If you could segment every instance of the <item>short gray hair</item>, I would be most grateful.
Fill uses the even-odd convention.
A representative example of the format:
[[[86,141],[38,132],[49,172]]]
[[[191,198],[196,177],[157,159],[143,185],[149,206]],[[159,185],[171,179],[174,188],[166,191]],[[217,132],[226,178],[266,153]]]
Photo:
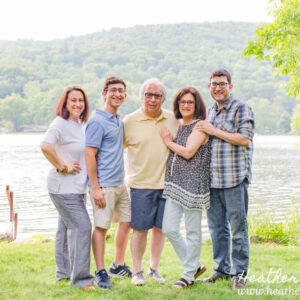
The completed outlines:
[[[163,100],[166,100],[167,96],[167,90],[163,83],[158,79],[156,78],[149,78],[151,79],[147,79],[142,85],[139,92],[140,98],[141,99],[145,98],[144,97],[145,92],[149,85],[154,85],[162,89],[162,95]]]

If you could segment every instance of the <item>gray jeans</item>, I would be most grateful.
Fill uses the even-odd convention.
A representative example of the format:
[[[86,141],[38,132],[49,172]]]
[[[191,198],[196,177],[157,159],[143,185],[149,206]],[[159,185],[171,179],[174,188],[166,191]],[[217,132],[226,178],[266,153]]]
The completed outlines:
[[[166,200],[163,222],[163,226],[162,229],[164,234],[167,236],[178,256],[182,262],[184,271],[181,277],[193,281],[195,280],[194,275],[199,267],[201,265],[199,261],[201,248],[201,230],[202,210],[189,210],[176,203],[176,202],[169,199]],[[183,214],[185,219],[186,241],[183,237],[180,230],[180,225]]]
[[[70,279],[70,284],[73,284],[79,287],[83,287],[93,283],[94,278],[90,273],[90,256],[91,234],[91,224],[84,201],[84,194],[53,194],[49,193],[50,197],[54,204],[59,214],[58,227],[56,235],[55,246],[56,276],[56,280]]]

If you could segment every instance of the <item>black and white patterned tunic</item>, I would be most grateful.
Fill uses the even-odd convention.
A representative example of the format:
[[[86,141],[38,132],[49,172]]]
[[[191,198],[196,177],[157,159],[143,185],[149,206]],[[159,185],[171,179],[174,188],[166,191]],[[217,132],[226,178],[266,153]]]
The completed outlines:
[[[188,160],[178,155],[177,155],[171,150],[168,158],[165,177],[165,185],[163,195],[164,199],[170,199],[176,202],[185,208],[192,210],[208,209],[210,206],[210,162],[211,142],[210,139],[206,144],[201,146],[192,158]],[[197,122],[195,122],[188,125],[184,125],[180,128],[174,141],[176,143],[180,145],[185,146],[188,138]]]

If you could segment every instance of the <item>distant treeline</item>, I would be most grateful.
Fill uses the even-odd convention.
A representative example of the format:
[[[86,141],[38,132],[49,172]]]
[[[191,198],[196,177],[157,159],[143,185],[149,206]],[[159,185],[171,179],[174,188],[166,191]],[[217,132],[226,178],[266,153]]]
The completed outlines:
[[[274,79],[270,63],[258,61],[252,58],[243,58],[242,52],[246,45],[246,39],[252,36],[258,24],[252,23],[217,22],[212,23],[136,26],[132,28],[124,29],[117,28],[83,36],[45,42],[37,42],[30,40],[19,40],[14,42],[0,41],[0,127],[18,131],[46,125],[53,119],[55,107],[64,87],[76,84],[81,86],[86,90],[93,111],[96,107],[102,107],[101,90],[104,79],[108,76],[114,75],[122,77],[128,85],[128,97],[119,112],[123,115],[130,112],[140,106],[138,94],[141,83],[149,77],[157,77],[165,83],[169,92],[165,107],[171,109],[171,100],[177,89],[188,84],[199,89],[207,105],[212,103],[207,86],[210,73],[216,68],[226,68],[232,73],[234,87],[233,92],[236,97],[249,102],[255,112],[256,120],[256,129],[258,133],[289,133],[291,118],[296,102],[294,98],[289,98],[281,87],[286,82],[285,78]]]

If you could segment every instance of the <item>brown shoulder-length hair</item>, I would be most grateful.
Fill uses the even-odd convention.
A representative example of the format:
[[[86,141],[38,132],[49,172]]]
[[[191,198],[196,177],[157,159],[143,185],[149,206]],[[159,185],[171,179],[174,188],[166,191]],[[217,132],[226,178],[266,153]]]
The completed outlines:
[[[70,86],[72,87],[67,87],[63,92],[56,108],[56,116],[59,116],[65,119],[68,119],[70,114],[66,107],[67,103],[68,96],[71,91],[80,91],[83,95],[85,106],[85,107],[83,111],[80,116],[80,119],[82,123],[86,123],[88,119],[89,115],[89,102],[86,94],[82,88],[78,86]]]
[[[179,103],[178,103],[184,95],[191,93],[193,96],[195,101],[195,105],[194,118],[196,119],[205,120],[206,118],[206,107],[204,102],[199,92],[196,88],[187,86],[180,89],[179,90],[176,94],[173,99],[173,111],[176,119],[182,119],[182,116],[179,109]]]

